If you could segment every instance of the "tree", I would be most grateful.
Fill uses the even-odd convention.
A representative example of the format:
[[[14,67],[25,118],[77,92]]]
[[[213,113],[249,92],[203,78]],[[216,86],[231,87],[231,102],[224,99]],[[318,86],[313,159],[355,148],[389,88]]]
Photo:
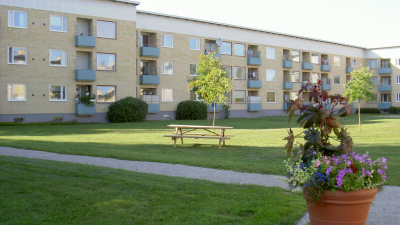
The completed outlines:
[[[215,105],[223,103],[226,99],[225,93],[232,89],[231,84],[231,80],[226,75],[225,71],[222,67],[222,65],[218,58],[215,57],[214,54],[201,54],[197,57],[199,57],[200,63],[199,61],[197,72],[199,76],[195,77],[189,84],[187,88],[189,89],[192,88],[194,89],[196,94],[201,98],[209,105],[215,104]],[[215,124],[215,108],[214,106],[213,127]]]
[[[351,103],[357,100],[358,102],[358,106],[359,128],[361,132],[360,101],[363,100],[368,101],[372,101],[375,99],[375,95],[370,91],[374,88],[374,86],[373,82],[369,79],[372,77],[372,73],[369,72],[369,67],[364,67],[359,70],[351,72],[352,80],[346,84],[346,89],[344,94],[348,99],[349,97],[349,102]]]

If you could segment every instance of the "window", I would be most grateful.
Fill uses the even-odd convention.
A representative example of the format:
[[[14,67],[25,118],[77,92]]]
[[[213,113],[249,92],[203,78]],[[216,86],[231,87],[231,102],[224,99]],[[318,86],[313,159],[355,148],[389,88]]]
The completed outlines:
[[[162,91],[162,101],[173,101],[173,89],[169,89],[163,88]]]
[[[334,84],[336,84],[340,85],[341,83],[341,76],[339,75],[334,75]]]
[[[26,88],[26,84],[8,84],[7,87],[7,97],[8,101],[26,101],[27,99]]]
[[[232,78],[232,67],[230,66],[223,66],[224,71],[225,69],[226,75],[227,77]]]
[[[97,53],[97,70],[104,70],[115,71],[116,69],[116,63],[115,59],[116,55],[114,54]]]
[[[190,100],[195,101],[201,101],[201,100],[197,94],[196,95],[194,90],[190,90]]]
[[[271,70],[267,69],[266,72],[266,81],[276,81],[276,72],[275,70]]]
[[[276,93],[274,92],[267,92],[267,103],[276,103]]]
[[[51,66],[67,66],[67,58],[66,53],[65,51],[57,50],[50,50],[49,58],[50,58],[49,62]]]
[[[400,76],[396,76],[396,84],[400,84]]]
[[[221,46],[220,47],[220,53],[222,54],[229,55],[233,54],[231,52],[231,43],[229,42],[222,42]]]
[[[23,28],[27,28],[27,12],[17,11],[13,10],[9,10],[8,13],[8,26],[10,27]]]
[[[11,64],[27,64],[27,48],[19,47],[9,47],[8,56],[8,63]]]
[[[234,91],[234,102],[237,103],[245,103],[245,91]]]
[[[340,66],[341,62],[341,60],[340,56],[334,56],[334,66]]]
[[[311,78],[313,83],[318,83],[319,75],[318,73],[313,73],[312,75],[311,73]]]
[[[167,61],[163,61],[162,66],[162,74],[173,74],[173,62]]]
[[[319,64],[319,54],[317,53],[312,53],[311,56],[311,63],[315,64]]]
[[[226,97],[225,103],[232,103],[232,91],[230,91],[225,93],[224,92],[224,96]]]
[[[400,93],[397,93],[396,96],[396,102],[400,102]]]
[[[67,30],[67,17],[60,16],[50,15],[50,30],[53,31],[66,32]]]
[[[115,22],[103,21],[97,21],[97,37],[107,38],[114,39],[116,38],[116,24]]]
[[[106,103],[115,102],[116,98],[116,86],[97,86],[97,102]]]
[[[234,46],[234,55],[237,56],[245,56],[245,45],[243,44],[239,44],[235,43]]]
[[[267,47],[266,50],[266,57],[267,59],[271,59],[275,60],[276,58],[276,50],[275,48]]]
[[[234,79],[245,79],[245,68],[243,67],[234,67]]]
[[[353,67],[357,67],[357,59],[353,59],[352,61],[352,65]]]
[[[381,102],[383,103],[387,103],[391,102],[390,96],[391,98],[390,94],[381,94]]]
[[[291,74],[291,82],[300,82],[300,72],[298,71],[292,71]]]
[[[378,85],[378,77],[376,76],[372,76],[370,79],[371,82],[372,80],[373,85],[376,86]]]
[[[378,96],[375,92],[374,94],[373,92],[374,98],[372,101],[368,101],[367,103],[376,103],[378,100]]]
[[[199,75],[197,73],[197,64],[190,64],[190,75],[195,76]]]
[[[392,77],[385,76],[383,77],[381,77],[381,85],[387,85],[385,86],[390,85],[391,85],[390,78]]]
[[[200,39],[196,38],[191,38],[189,39],[190,45],[190,50],[200,50]]]
[[[378,63],[377,59],[372,59],[374,60],[368,60],[368,65],[370,69],[377,68],[378,68]]]
[[[52,101],[66,101],[67,99],[67,87],[63,85],[50,85],[49,88],[49,100]]]
[[[173,35],[162,35],[162,47],[167,47],[171,48],[175,47],[173,45]]]
[[[292,61],[295,62],[300,62],[300,52],[298,51],[293,51],[292,49],[291,53],[292,57]]]

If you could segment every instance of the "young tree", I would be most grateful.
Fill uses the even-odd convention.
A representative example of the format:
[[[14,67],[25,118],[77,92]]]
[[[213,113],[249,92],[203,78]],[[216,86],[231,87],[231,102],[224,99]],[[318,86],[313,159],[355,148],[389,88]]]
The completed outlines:
[[[358,108],[359,126],[360,132],[361,130],[360,103],[361,100],[370,101],[374,100],[375,98],[374,94],[370,91],[374,88],[374,86],[373,82],[369,79],[372,77],[372,73],[369,72],[369,67],[365,67],[361,69],[356,71],[351,72],[352,80],[346,84],[346,89],[344,94],[348,99],[349,97],[349,102],[351,103],[357,100],[358,102]]]
[[[199,76],[195,77],[190,83],[187,88],[189,89],[192,88],[194,89],[196,94],[205,101],[208,105],[212,105],[214,102],[214,106],[213,127],[215,124],[215,109],[217,104],[223,103],[226,99],[225,93],[232,89],[231,84],[231,80],[226,76],[226,72],[222,67],[220,60],[213,55],[215,54],[199,54],[200,63],[199,61],[197,72]]]

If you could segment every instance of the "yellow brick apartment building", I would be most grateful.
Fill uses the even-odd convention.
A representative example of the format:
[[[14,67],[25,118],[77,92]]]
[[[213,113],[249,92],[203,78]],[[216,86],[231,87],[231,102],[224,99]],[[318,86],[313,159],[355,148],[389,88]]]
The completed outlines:
[[[390,106],[400,107],[400,46],[372,49],[284,34],[238,26],[137,10],[140,2],[125,0],[0,0],[0,93],[0,122],[45,122],[56,121],[107,122],[106,113],[110,104],[127,96],[140,98],[149,104],[148,120],[170,120],[175,118],[175,111],[179,102],[190,99],[197,100],[196,95],[186,89],[189,79],[195,77],[199,54],[216,53],[232,82],[232,91],[226,94],[228,98],[227,103],[231,105],[231,117],[256,117],[285,114],[288,100],[296,98],[297,91],[308,81],[322,80],[322,88],[332,94],[342,94],[352,71],[368,65],[373,75],[375,102],[361,102],[363,108],[378,108],[386,111]],[[94,106],[88,106],[78,100],[83,96],[94,96]],[[223,117],[220,107],[215,105],[219,119]]]

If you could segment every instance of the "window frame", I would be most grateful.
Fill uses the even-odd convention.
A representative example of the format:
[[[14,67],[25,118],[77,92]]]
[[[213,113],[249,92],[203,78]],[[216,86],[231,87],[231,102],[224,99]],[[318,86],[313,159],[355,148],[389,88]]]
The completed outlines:
[[[391,101],[391,97],[389,93],[384,93],[382,94],[381,95],[381,103],[390,103]],[[385,101],[382,100],[386,99],[385,100]],[[386,96],[385,98],[383,97]]]
[[[320,63],[320,54],[318,53],[311,53],[311,63],[314,64],[319,65]],[[316,62],[315,60],[316,57]]]
[[[164,102],[173,102],[174,100],[174,89],[172,88],[162,88],[162,94],[161,92],[162,97],[161,101]],[[165,90],[172,90],[172,100],[165,100]]]
[[[174,36],[169,34],[163,34],[162,37],[162,47],[169,48],[174,48]],[[169,44],[166,40],[167,37],[169,37],[172,39],[170,40],[171,42],[170,44],[172,45],[166,45]]]
[[[397,93],[396,96],[396,102],[400,102],[400,93]]]
[[[98,38],[113,39],[117,39],[117,22],[112,21],[98,20],[97,21],[97,36]],[[99,26],[99,22],[101,25],[102,23],[109,24],[114,24],[114,28],[113,37],[111,37],[104,34],[108,34],[108,31],[107,33],[101,32],[101,29],[105,29]],[[100,33],[103,36],[99,36]]]
[[[396,84],[400,84],[400,75],[399,75],[397,76],[396,77]]]
[[[276,100],[276,96],[277,98],[276,93],[275,91],[267,91],[266,94],[266,103],[277,103]],[[274,102],[269,102],[268,99],[268,93],[274,93]]]
[[[291,80],[290,78],[291,82],[301,82],[301,75],[300,71],[291,71],[291,75],[290,73],[291,77]],[[294,74],[294,73],[298,73],[298,80],[294,79],[292,79]],[[293,80],[295,81],[292,81]]]
[[[197,72],[198,66],[197,68],[197,64],[193,63],[190,63],[189,66],[189,72],[190,76],[198,76]],[[193,74],[191,73],[192,67],[191,69],[192,65],[195,65],[196,69],[195,67],[195,74]]]
[[[374,69],[378,68],[378,60],[376,59],[368,59],[367,62],[367,64],[370,69]],[[374,61],[376,66],[374,67],[370,66],[370,60],[371,62]]]
[[[300,54],[301,52],[297,50],[291,50],[290,55],[291,53],[292,61],[293,62],[299,62],[300,64],[301,59],[300,55],[302,54]],[[293,52],[297,52],[298,54],[298,60],[294,60],[295,56],[294,58]]]
[[[117,62],[117,57],[116,53],[107,53],[97,52],[96,55],[96,70],[101,71],[117,71],[117,65],[116,60]],[[99,69],[99,55],[113,55],[114,57],[114,68],[112,69]]]
[[[235,81],[236,80],[246,80],[246,68],[244,67],[238,67],[240,66],[236,67],[235,65],[234,70],[234,77],[233,75]],[[243,70],[243,78],[238,78],[236,77],[237,73],[236,74],[237,69],[236,71],[237,68],[242,68]]]
[[[378,76],[371,76],[370,80],[373,84],[374,86],[378,86],[379,84]]]
[[[7,101],[20,102],[27,101],[27,84],[22,84],[8,83],[7,86]],[[25,89],[25,94],[24,99],[18,100],[20,99],[15,99],[14,94],[13,96],[14,90],[14,85],[24,85]],[[11,91],[9,91],[9,89],[11,86]],[[8,95],[11,93],[12,96]]]
[[[232,79],[232,66],[221,66],[225,69],[226,68],[230,68],[230,73],[229,76],[230,74],[229,78]],[[226,70],[225,71],[226,73]]]
[[[357,59],[352,59],[352,67],[357,67],[358,66],[358,62]]]
[[[225,97],[227,97],[227,100],[226,98],[225,103],[232,103],[232,90],[229,91],[224,93]],[[228,97],[229,94],[229,99]],[[229,100],[231,101],[228,101]]]
[[[197,51],[201,49],[200,40],[199,38],[189,38],[189,49],[191,50],[195,50]],[[195,40],[195,43],[193,43],[197,46],[194,48],[192,48],[192,40]]]
[[[51,14],[50,16],[49,23],[50,24],[49,27],[50,31],[61,32],[65,33],[68,32],[68,18],[64,16],[54,15]],[[54,17],[61,17],[61,30],[56,30],[52,29],[52,18]]]
[[[8,27],[18,28],[22,28],[27,29],[28,27],[27,28],[28,24],[27,21],[28,13],[26,11],[12,10],[8,10]],[[14,14],[15,12],[24,13],[25,15],[25,26],[17,26],[15,25],[15,21]],[[11,17],[10,14],[10,13],[12,13]],[[11,22],[10,19],[10,18],[12,18]]]
[[[272,47],[266,47],[266,59],[272,60],[276,60],[276,48]],[[273,48],[273,57],[269,57],[267,56],[271,55],[271,51]]]
[[[114,85],[97,85],[96,88],[96,103],[104,104],[108,104],[116,102],[116,97],[117,99],[116,92],[116,87],[118,86]],[[114,89],[114,101],[99,101],[99,96],[98,92],[99,94],[98,89],[100,87],[113,87]]]
[[[49,101],[54,102],[63,102],[67,101],[67,97],[68,95],[67,91],[67,87],[66,85],[62,85],[50,84],[49,87]],[[62,99],[52,99],[51,96],[51,90],[52,86],[60,86],[60,94],[61,92],[60,97]],[[64,91],[64,97],[62,94]],[[64,99],[62,98],[63,96],[64,98]]]
[[[232,55],[232,42],[222,42],[221,46],[220,47],[220,54],[223,55]],[[229,44],[230,46],[229,53],[226,53],[222,51],[225,50],[223,46],[225,44]]]
[[[333,65],[334,63],[334,66],[340,67],[341,65],[341,57],[339,56],[334,56],[333,59],[334,57],[333,61],[334,61]]]
[[[246,104],[246,91],[244,90],[234,90],[233,101],[235,104]],[[236,102],[236,93],[239,92],[244,93],[243,102]]]
[[[172,61],[162,61],[162,74],[169,75],[173,75],[174,73],[174,62]],[[171,71],[172,69],[172,72],[170,73],[166,73],[165,66],[166,63],[171,63],[172,67]]]
[[[49,66],[63,67],[67,67],[67,52],[63,50],[61,50],[49,49]],[[55,64],[50,63],[52,62],[51,59],[52,51],[56,51],[61,52],[61,65]]]
[[[7,56],[7,62],[8,64],[23,65],[27,65],[28,54],[27,51],[27,47],[16,47],[12,46],[10,47],[8,47]],[[25,63],[18,63],[14,62],[14,48],[17,48],[24,49],[25,53]],[[11,47],[11,53],[12,53],[10,56],[10,49]],[[10,61],[11,59],[11,63]]]
[[[266,69],[266,82],[276,82],[276,70],[268,69]],[[273,70],[274,76],[274,80],[268,80],[269,71],[270,72],[272,72]]]
[[[246,45],[241,43],[234,43],[233,46],[233,55],[235,56],[246,57]],[[237,54],[236,46],[242,46],[243,48],[243,52],[237,52],[239,53]],[[237,50],[239,51],[241,49]],[[241,53],[243,54],[240,54]]]
[[[336,85],[341,85],[341,75],[333,75],[333,83]],[[339,79],[340,83],[336,83],[335,81],[335,77],[339,77]]]

